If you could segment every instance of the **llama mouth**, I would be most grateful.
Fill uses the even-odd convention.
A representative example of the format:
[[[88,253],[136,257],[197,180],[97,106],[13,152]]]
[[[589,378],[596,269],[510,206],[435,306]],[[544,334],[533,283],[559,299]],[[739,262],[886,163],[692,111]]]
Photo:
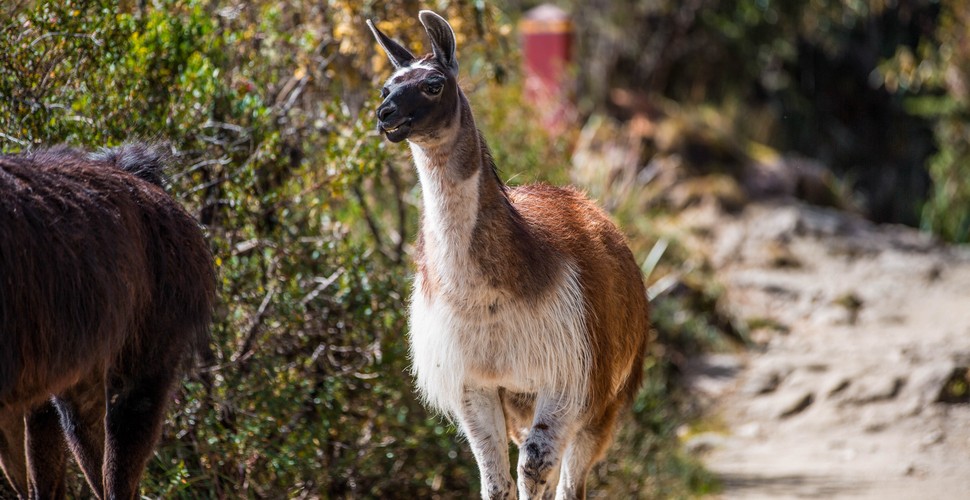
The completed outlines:
[[[388,140],[396,143],[406,139],[410,133],[411,129],[411,119],[407,119],[392,127],[390,127],[384,124],[381,124],[381,128]]]

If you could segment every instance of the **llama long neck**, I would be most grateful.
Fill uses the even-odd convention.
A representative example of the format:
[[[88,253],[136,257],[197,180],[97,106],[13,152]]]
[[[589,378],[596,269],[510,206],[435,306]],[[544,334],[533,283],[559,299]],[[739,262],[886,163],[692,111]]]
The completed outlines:
[[[503,191],[504,187],[492,171],[492,166],[486,155],[486,146],[477,129],[467,99],[462,95],[459,100],[457,115],[450,127],[442,132],[436,140],[424,142],[410,142],[421,185],[424,208],[421,226],[422,236],[429,245],[439,249],[441,254],[430,258],[451,260],[467,258],[477,222],[485,213],[490,217],[510,217],[509,208]],[[450,262],[456,265],[465,264],[460,262]]]
[[[424,205],[416,259],[426,293],[432,294],[439,289],[467,298],[466,292],[483,285],[510,298],[515,297],[530,301],[538,299],[560,279],[569,259],[554,249],[547,234],[533,224],[529,224],[511,203],[508,190],[496,175],[487,146],[477,130],[467,100],[461,95],[458,113],[449,130],[443,131],[435,142],[412,142],[411,147],[422,187]]]

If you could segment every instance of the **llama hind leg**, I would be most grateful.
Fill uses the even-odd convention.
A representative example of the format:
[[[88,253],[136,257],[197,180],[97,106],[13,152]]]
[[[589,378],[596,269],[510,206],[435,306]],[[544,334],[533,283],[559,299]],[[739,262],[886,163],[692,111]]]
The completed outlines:
[[[482,499],[515,499],[514,484],[511,477],[505,419],[498,391],[494,389],[466,389],[463,396],[462,406],[456,413],[462,429],[470,444],[480,472]]]
[[[71,450],[94,493],[99,498],[106,498],[103,486],[104,438],[105,397],[103,384],[96,377],[69,389],[53,400],[60,416],[68,446]]]
[[[26,418],[26,433],[25,445],[26,449],[29,489],[31,498],[60,499],[66,497],[66,485],[65,480],[67,456],[66,446],[58,412],[52,403],[48,401],[28,414]]]
[[[584,499],[586,495],[586,483],[588,474],[596,458],[596,446],[595,439],[585,430],[581,430],[564,454],[561,475],[555,499],[562,500]]]
[[[558,488],[558,484],[560,480],[562,460],[560,460],[552,470],[548,476],[547,482],[542,497],[543,500],[554,500],[556,496]]]
[[[107,496],[114,499],[133,499],[138,497],[139,481],[159,437],[164,418],[166,402],[174,382],[174,375],[170,373],[127,375],[115,374],[109,378],[107,397],[108,401],[105,425],[104,486]],[[167,370],[172,367],[163,364]]]
[[[615,403],[607,412],[591,425],[585,426],[579,430],[567,448],[563,458],[561,473],[555,499],[560,500],[586,499],[586,483],[588,475],[593,466],[603,455],[611,442],[614,428],[618,403]]]
[[[25,442],[25,432],[24,415],[18,411],[0,412],[0,466],[14,490],[21,497],[26,498],[28,494],[27,473]]]

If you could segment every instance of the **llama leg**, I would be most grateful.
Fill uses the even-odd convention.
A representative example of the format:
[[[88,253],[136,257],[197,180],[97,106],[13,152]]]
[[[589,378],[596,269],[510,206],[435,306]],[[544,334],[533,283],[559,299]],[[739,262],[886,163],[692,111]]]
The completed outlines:
[[[66,485],[65,481],[67,453],[64,437],[58,413],[53,404],[49,400],[26,416],[26,435],[25,444],[27,457],[28,481],[31,498],[57,499],[64,498],[66,494]]]
[[[86,383],[79,384],[53,399],[59,413],[67,442],[80,467],[97,498],[105,498],[103,484],[105,398],[103,384],[91,381]]]
[[[140,478],[159,436],[164,417],[165,404],[174,381],[173,373],[154,373],[156,374],[134,376],[117,374],[109,377],[108,400],[105,427],[104,485],[106,494],[113,499],[135,499],[138,495]],[[166,369],[172,369],[170,364],[160,363]]]
[[[499,395],[503,405],[503,412],[505,416],[506,427],[508,434],[512,441],[517,447],[521,445],[527,437],[533,419],[535,408],[535,395],[510,392],[504,389],[499,389]]]
[[[548,476],[547,483],[542,496],[543,500],[553,500],[555,499],[560,479],[562,460],[560,460],[552,470]]]
[[[21,497],[26,498],[28,493],[26,460],[24,415],[19,412],[9,411],[0,413],[0,466],[14,490]]]
[[[587,477],[592,467],[603,455],[612,440],[613,429],[615,425],[616,413],[619,403],[617,403],[592,425],[586,426],[579,430],[567,448],[563,458],[562,471],[556,495],[557,500],[585,499]]]
[[[468,439],[480,471],[482,499],[510,499],[515,497],[514,484],[511,477],[505,419],[497,389],[469,389],[465,389],[463,403],[457,415],[463,432]]]
[[[596,452],[596,444],[594,438],[586,431],[582,429],[564,453],[561,476],[556,495],[556,500],[581,499],[586,498],[586,480],[595,458]]]
[[[517,471],[518,475],[518,489],[521,499],[541,498],[549,482],[549,476],[558,466],[562,451],[575,431],[576,421],[575,412],[560,406],[556,397],[540,397],[537,404],[532,426],[526,439],[520,447]]]

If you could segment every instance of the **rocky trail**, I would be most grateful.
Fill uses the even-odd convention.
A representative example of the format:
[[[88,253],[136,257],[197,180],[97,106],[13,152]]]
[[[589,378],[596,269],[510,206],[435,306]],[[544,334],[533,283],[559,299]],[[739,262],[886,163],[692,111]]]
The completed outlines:
[[[741,353],[712,355],[690,361],[687,380],[706,406],[705,432],[691,432],[685,443],[720,479],[724,489],[715,498],[738,499],[829,498],[928,499],[970,499],[970,265],[970,250],[938,244],[911,228],[874,225],[850,214],[791,202],[749,204],[739,215],[730,216],[700,209],[690,216],[696,234],[701,234],[731,310],[752,325],[753,348]]]

